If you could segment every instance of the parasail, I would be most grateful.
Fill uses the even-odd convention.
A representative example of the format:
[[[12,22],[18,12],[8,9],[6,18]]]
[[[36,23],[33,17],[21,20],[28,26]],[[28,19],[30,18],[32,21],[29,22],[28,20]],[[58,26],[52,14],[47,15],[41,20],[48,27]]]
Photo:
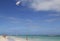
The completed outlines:
[[[21,4],[21,1],[19,0],[16,2],[17,7],[18,6]]]

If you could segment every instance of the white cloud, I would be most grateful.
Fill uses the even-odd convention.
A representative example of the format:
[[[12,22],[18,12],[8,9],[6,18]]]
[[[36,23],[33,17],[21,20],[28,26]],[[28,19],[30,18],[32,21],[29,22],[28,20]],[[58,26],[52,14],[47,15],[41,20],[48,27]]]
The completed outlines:
[[[60,16],[60,14],[58,13],[56,14],[49,14],[49,16]]]
[[[60,18],[52,18],[44,20],[46,22],[56,22],[60,21]]]
[[[60,0],[32,0],[32,1],[29,7],[34,9],[35,10],[39,11],[42,10],[48,10],[46,11],[51,10],[60,11]]]
[[[17,24],[15,23],[20,23],[22,21],[18,18],[14,17],[7,17],[7,19],[10,23]]]
[[[40,10],[45,11],[51,10],[58,11],[60,12],[60,0],[18,0],[16,3],[16,4],[18,7],[20,3],[21,4],[22,1],[22,5],[25,5],[23,6],[27,5],[26,2],[29,4],[28,7],[33,9],[37,11],[42,11]]]
[[[21,21],[21,20],[15,17],[11,17],[1,16],[0,17],[1,18],[5,20],[10,23],[14,23],[14,24],[22,22]]]
[[[15,24],[19,24],[28,25],[32,23],[32,20],[30,19],[24,19],[13,17],[12,17],[0,16],[0,18],[2,18],[8,22],[9,23]]]
[[[44,21],[48,22],[53,22],[57,20],[58,19],[48,19]]]
[[[17,18],[13,17],[7,17],[7,19],[12,20],[17,20]]]

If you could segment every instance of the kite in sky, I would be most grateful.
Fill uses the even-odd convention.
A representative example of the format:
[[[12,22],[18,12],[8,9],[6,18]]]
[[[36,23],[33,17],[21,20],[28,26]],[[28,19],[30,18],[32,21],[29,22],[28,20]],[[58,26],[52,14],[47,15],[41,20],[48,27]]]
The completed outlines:
[[[21,3],[21,1],[19,0],[17,0],[16,4],[18,7]]]

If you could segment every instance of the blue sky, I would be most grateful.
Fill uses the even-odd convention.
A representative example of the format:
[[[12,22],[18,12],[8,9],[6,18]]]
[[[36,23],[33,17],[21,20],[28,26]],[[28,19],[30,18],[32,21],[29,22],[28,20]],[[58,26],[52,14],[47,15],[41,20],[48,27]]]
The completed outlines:
[[[56,34],[60,35],[60,2],[59,4],[60,0],[42,0],[44,1],[40,0],[25,0],[27,1],[23,0],[18,0],[22,2],[23,3],[18,4],[19,6],[16,5],[16,0],[0,0],[0,34],[6,33],[13,34],[20,34],[24,35],[28,34],[31,35],[29,34],[34,35],[46,34],[44,35],[49,34]]]

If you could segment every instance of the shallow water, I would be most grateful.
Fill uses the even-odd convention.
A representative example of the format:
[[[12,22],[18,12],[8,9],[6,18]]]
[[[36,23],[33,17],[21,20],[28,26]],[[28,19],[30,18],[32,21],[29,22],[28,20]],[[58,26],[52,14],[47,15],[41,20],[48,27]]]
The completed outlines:
[[[60,41],[60,36],[27,36],[28,40],[29,41]],[[14,37],[26,39],[26,36],[16,36]]]

